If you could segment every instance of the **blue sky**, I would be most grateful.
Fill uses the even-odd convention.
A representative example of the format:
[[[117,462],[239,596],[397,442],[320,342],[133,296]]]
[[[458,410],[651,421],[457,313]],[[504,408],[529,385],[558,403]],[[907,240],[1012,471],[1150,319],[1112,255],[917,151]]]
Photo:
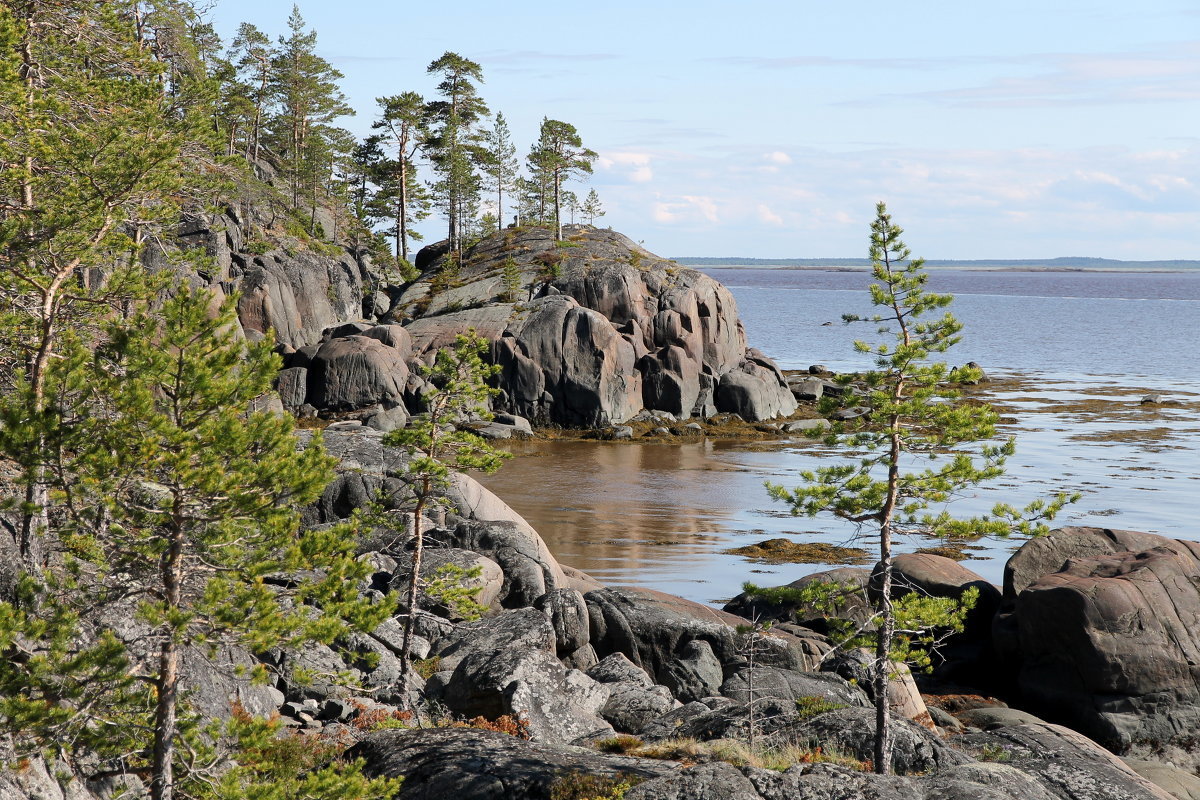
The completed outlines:
[[[1015,0],[986,4],[926,0],[920,3],[779,1],[662,3],[615,0],[602,4],[527,2],[384,3],[371,0],[300,3],[301,13],[318,34],[318,51],[346,75],[342,88],[358,114],[342,123],[360,135],[369,130],[378,96],[413,90],[432,95],[426,65],[449,49],[484,67],[483,98],[508,119],[521,155],[528,151],[543,115],[572,123],[600,157],[588,185],[596,189],[608,213],[600,220],[665,256],[862,257],[875,201],[885,200],[915,253],[930,258],[1027,258],[1091,256],[1125,259],[1200,258],[1200,5],[1193,0]],[[292,0],[224,0],[210,13],[227,43],[240,21],[250,21],[273,36],[284,31]],[[444,223],[434,218],[422,224],[429,241],[440,237]]]

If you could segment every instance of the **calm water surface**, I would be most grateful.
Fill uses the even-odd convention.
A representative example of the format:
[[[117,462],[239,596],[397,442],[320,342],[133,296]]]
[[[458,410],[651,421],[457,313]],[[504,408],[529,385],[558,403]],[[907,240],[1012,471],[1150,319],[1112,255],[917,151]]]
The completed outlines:
[[[996,399],[1012,410],[1005,428],[1018,437],[1018,450],[1004,478],[951,505],[954,514],[979,513],[999,500],[1018,504],[1059,489],[1082,491],[1086,496],[1057,522],[1130,528],[1183,538],[1200,538],[1200,420],[1194,410],[1200,398],[1200,273],[1020,272],[934,271],[928,288],[956,295],[951,310],[965,325],[963,341],[946,355],[954,363],[976,360],[992,374],[1033,377],[1034,391],[1001,393]],[[872,547],[872,540],[835,521],[792,517],[766,497],[763,481],[796,484],[798,471],[840,455],[803,439],[769,446],[717,441],[674,444],[528,442],[512,446],[517,456],[485,483],[531,521],[560,560],[607,582],[649,586],[703,602],[723,603],[747,580],[769,585],[790,581],[826,565],[763,566],[722,551],[774,537]],[[735,295],[751,343],[791,370],[819,362],[842,372],[870,366],[850,345],[853,338],[875,339],[872,325],[843,326],[841,313],[870,313],[865,272],[800,270],[710,269]],[[1004,560],[1019,541],[986,541],[967,566],[999,583]],[[1181,401],[1178,406],[1142,406],[1138,401],[1150,390]],[[1104,410],[1098,414],[1080,411],[1085,400]],[[929,541],[904,541],[901,550],[929,545]]]

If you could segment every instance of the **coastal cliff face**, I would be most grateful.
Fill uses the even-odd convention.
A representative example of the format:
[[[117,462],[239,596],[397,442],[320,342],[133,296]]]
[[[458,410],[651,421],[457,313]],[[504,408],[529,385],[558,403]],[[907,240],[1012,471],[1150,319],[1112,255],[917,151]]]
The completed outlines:
[[[257,206],[229,204],[219,213],[191,213],[185,216],[170,247],[184,252],[197,251],[209,260],[198,268],[155,243],[148,247],[144,259],[152,270],[170,269],[182,273],[193,287],[211,290],[219,301],[232,294],[238,294],[238,315],[243,331],[252,338],[273,331],[277,341],[291,349],[319,342],[325,329],[345,320],[360,319],[364,313],[364,298],[373,282],[369,260],[335,240],[330,212],[320,208],[318,217],[327,221],[329,233],[322,241],[309,236],[292,223]]]
[[[397,403],[395,383],[383,377],[398,370],[380,366],[399,357],[407,366],[410,397],[418,393],[417,365],[431,362],[434,353],[471,328],[492,343],[492,359],[502,367],[494,408],[541,423],[578,427],[599,427],[624,422],[644,409],[665,412],[679,419],[728,411],[754,421],[792,413],[797,405],[777,367],[763,355],[748,349],[733,297],[721,284],[705,275],[653,255],[619,233],[586,226],[566,226],[566,241],[555,242],[549,230],[537,227],[510,229],[489,236],[466,252],[460,265],[446,254],[444,244],[426,248],[417,258],[422,277],[398,290],[380,322],[402,326],[403,334],[372,332],[367,324],[327,330],[321,348],[289,359],[288,367],[307,368],[316,359],[324,364],[321,376],[307,372],[304,398],[294,393],[284,400],[296,405],[307,402],[323,412],[393,406]],[[328,364],[338,338],[371,337],[354,349],[356,361],[339,366]],[[331,405],[328,384],[335,373],[340,381],[362,387],[354,403]]]

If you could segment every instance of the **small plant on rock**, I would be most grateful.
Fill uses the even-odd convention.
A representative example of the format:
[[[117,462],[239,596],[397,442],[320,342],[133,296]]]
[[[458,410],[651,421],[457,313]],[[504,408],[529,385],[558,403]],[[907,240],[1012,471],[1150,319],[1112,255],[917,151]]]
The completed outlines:
[[[644,780],[638,776],[628,775],[613,777],[587,774],[575,771],[564,775],[555,780],[550,788],[550,800],[622,800],[628,791]]]

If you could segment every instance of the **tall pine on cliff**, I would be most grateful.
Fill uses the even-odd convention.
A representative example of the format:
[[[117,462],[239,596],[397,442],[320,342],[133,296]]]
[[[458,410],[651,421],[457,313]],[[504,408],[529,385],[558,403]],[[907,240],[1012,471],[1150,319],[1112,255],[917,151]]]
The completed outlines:
[[[531,174],[540,177],[541,184],[549,195],[549,203],[552,207],[555,239],[562,240],[561,212],[564,205],[563,183],[575,177],[592,172],[592,164],[598,156],[595,152],[582,146],[582,139],[573,125],[544,117],[540,129],[539,138],[527,158]]]
[[[394,256],[403,274],[412,268],[408,242],[421,240],[419,233],[412,228],[412,223],[425,218],[429,212],[430,202],[429,193],[418,178],[416,159],[427,141],[426,104],[418,93],[409,91],[397,95],[377,98],[380,114],[372,126],[378,132],[380,156],[372,166],[373,177],[378,186],[372,202],[378,217],[388,221],[389,227],[385,232],[394,241]]]
[[[470,223],[478,209],[480,182],[475,166],[483,159],[477,126],[489,112],[475,85],[484,81],[480,64],[449,50],[429,65],[427,73],[442,77],[436,89],[440,97],[427,105],[431,130],[427,143],[438,180],[433,185],[434,202],[447,219],[449,248],[460,258]]]

